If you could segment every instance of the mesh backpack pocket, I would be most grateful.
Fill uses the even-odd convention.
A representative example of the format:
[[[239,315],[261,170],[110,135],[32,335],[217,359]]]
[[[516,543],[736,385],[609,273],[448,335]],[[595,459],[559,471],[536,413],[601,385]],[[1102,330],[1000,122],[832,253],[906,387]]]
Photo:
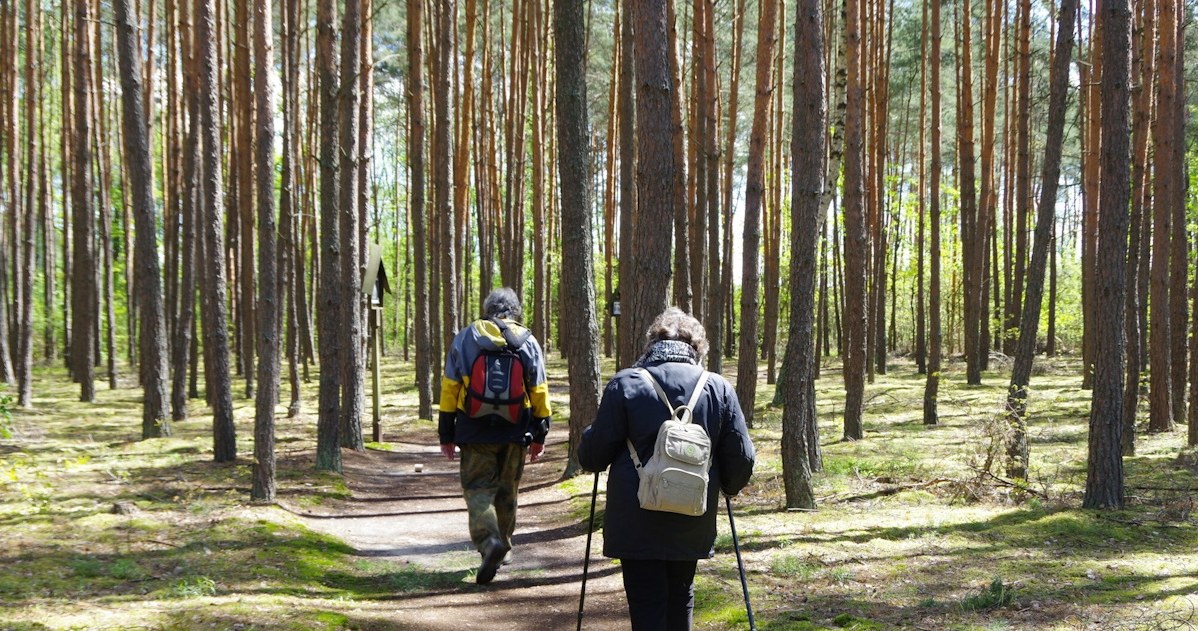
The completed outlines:
[[[675,409],[657,381],[645,369],[638,369],[638,373],[652,384],[658,396],[670,411],[670,418],[663,422],[658,431],[653,454],[648,461],[642,464],[631,442],[626,442],[639,476],[638,497],[640,508],[693,516],[703,515],[707,509],[707,486],[712,454],[710,437],[702,426],[692,423],[692,411],[708,380],[709,373],[703,372],[688,402]]]

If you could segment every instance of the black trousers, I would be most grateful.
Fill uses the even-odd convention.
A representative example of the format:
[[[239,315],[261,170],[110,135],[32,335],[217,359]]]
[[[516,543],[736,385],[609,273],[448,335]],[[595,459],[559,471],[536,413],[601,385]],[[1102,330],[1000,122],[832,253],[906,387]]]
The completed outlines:
[[[693,617],[694,597],[693,583],[697,564],[697,560],[683,561],[644,560],[621,559],[622,573],[631,622],[632,631],[690,631]]]

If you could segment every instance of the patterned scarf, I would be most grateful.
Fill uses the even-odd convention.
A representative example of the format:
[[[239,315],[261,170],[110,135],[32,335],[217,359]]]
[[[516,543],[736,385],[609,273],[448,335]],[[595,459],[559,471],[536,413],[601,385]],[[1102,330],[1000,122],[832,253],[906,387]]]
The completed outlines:
[[[633,365],[640,367],[663,362],[683,362],[693,364],[699,363],[697,353],[689,343],[677,340],[662,340],[654,343]]]

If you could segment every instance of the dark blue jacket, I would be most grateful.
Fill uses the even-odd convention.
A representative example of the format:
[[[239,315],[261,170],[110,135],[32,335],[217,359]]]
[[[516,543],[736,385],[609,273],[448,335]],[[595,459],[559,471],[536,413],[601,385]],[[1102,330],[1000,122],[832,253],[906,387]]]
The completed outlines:
[[[630,438],[643,463],[652,456],[658,428],[668,418],[669,412],[650,384],[630,368],[616,374],[606,387],[594,423],[584,431],[578,451],[579,463],[587,471],[602,471],[610,465],[604,521],[604,555],[611,558],[682,561],[708,558],[713,555],[720,490],[730,496],[737,494],[748,482],[754,465],[755,453],[738,399],[732,386],[719,375],[712,374],[693,411],[693,420],[707,430],[713,445],[713,460],[709,475],[707,513],[697,517],[641,509],[637,500],[638,476],[625,442]],[[644,366],[662,387],[675,407],[686,403],[702,372],[702,367],[686,362],[665,361]]]

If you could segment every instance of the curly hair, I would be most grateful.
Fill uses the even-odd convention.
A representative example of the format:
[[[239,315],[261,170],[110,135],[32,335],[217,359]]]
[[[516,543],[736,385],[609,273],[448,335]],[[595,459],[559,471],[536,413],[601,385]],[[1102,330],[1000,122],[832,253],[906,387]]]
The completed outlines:
[[[483,303],[483,313],[485,318],[498,318],[520,320],[522,316],[522,309],[519,299],[514,291],[508,287],[503,287],[492,291],[485,299]]]
[[[709,349],[704,327],[697,319],[676,307],[669,307],[656,318],[645,333],[646,350],[657,342],[665,340],[674,340],[688,343],[696,352],[700,363],[704,360]]]

